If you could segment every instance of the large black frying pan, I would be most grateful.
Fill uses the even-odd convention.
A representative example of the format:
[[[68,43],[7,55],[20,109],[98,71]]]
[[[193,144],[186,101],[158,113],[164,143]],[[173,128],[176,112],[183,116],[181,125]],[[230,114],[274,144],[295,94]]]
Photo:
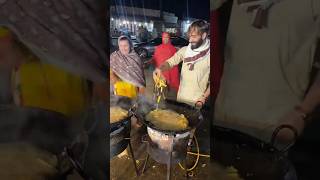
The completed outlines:
[[[54,154],[58,154],[63,151],[63,148],[71,142],[75,136],[72,125],[72,121],[61,113],[45,110],[40,108],[24,107],[20,107],[12,105],[0,105],[0,143],[20,141],[24,141],[29,142]]]
[[[130,121],[131,118],[133,114],[134,102],[133,100],[127,97],[121,96],[116,96],[114,95],[110,97],[110,107],[118,106],[128,111],[128,116],[119,121],[118,121],[114,123],[110,123],[110,132],[111,132],[117,129],[125,123],[129,121]]]
[[[296,131],[289,126],[283,125],[275,130],[272,136],[271,142],[264,142],[256,138],[244,133],[231,129],[218,126],[213,126],[213,156],[213,160],[218,162],[223,165],[228,166],[233,166],[239,170],[239,174],[246,180],[253,180],[257,179],[262,180],[269,180],[271,179],[280,180],[284,179],[285,176],[289,170],[290,166],[290,161],[287,159],[286,154],[287,148],[280,150],[274,147],[275,138],[277,134],[280,130],[284,128],[288,128],[294,131],[297,136]]]
[[[4,143],[27,142],[43,150],[45,150],[59,157],[67,151],[68,153],[67,158],[76,164],[75,168],[84,179],[89,179],[78,160],[78,156],[80,152],[74,155],[74,146],[70,146],[75,143],[80,144],[75,142],[80,132],[85,131],[86,127],[83,127],[82,119],[77,118],[67,117],[60,113],[39,108],[31,107],[21,107],[13,105],[0,105],[0,143]],[[97,124],[95,121],[101,120],[98,112],[91,110],[85,114],[90,115],[84,119],[89,125],[89,130],[96,132],[99,131],[98,127],[92,127]],[[89,133],[89,138],[93,144],[96,138],[92,139]],[[93,156],[90,155],[85,155],[89,159]],[[89,149],[96,148],[91,146],[90,144]],[[59,162],[64,160],[58,158]]]
[[[156,109],[156,106],[152,104],[147,104],[148,108],[142,108],[145,110],[141,110],[141,106],[145,106],[147,105],[142,105],[138,103],[137,107],[136,114],[138,117],[138,119],[142,121],[142,123],[146,125],[146,126],[163,133],[169,135],[183,134],[183,133],[191,131],[191,130],[196,128],[202,121],[203,120],[203,116],[201,110],[189,105],[175,101],[171,100],[166,100],[165,103],[165,107],[160,108],[165,109],[172,110],[180,114],[182,114],[188,119],[189,123],[189,127],[186,129],[178,131],[166,130],[161,129],[157,127],[150,122],[146,120],[146,118],[147,114]]]

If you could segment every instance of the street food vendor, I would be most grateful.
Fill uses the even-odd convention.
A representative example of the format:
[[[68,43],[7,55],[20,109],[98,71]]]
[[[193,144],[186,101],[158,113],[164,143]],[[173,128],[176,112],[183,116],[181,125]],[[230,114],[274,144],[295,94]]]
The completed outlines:
[[[177,101],[185,103],[193,106],[199,104],[200,106],[204,104],[207,100],[210,94],[209,78],[210,70],[210,40],[208,39],[209,27],[208,23],[202,20],[197,20],[191,24],[188,30],[189,41],[189,45],[181,48],[175,55],[170,58],[161,65],[160,68],[156,68],[153,74],[153,78],[156,79],[159,75],[163,77],[162,73],[168,70],[182,62],[182,66],[179,89],[177,96]]]
[[[220,90],[215,105],[215,113],[214,124],[238,130],[270,143],[272,132],[280,125],[284,124],[291,125],[301,135],[306,123],[306,118],[316,107],[320,102],[320,75],[316,75],[314,81],[310,81],[310,73],[317,57],[316,53],[317,41],[319,41],[320,15],[320,4],[319,0],[295,1],[279,1],[269,0],[263,1],[253,0],[249,2],[242,0],[233,1],[225,48],[224,67]],[[278,140],[286,144],[293,141],[293,131],[284,129],[279,132]],[[212,1],[214,11],[221,6],[226,0]]]

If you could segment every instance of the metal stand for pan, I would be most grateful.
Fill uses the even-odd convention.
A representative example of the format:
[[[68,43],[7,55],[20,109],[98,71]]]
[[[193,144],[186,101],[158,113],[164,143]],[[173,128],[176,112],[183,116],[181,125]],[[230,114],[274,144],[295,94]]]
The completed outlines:
[[[147,153],[146,158],[144,162],[141,174],[145,172],[146,167],[150,157],[157,162],[161,164],[166,164],[167,168],[167,172],[166,177],[167,180],[170,180],[172,176],[172,168],[173,164],[177,164],[180,162],[184,161],[185,167],[186,167],[186,160],[187,152],[191,143],[195,130],[195,129],[190,131],[186,137],[178,140],[174,138],[177,138],[173,135],[164,135],[166,139],[166,143],[162,144],[158,144],[153,142],[147,133],[144,137],[142,141],[147,144]],[[187,167],[185,170],[186,179],[188,179],[188,172]]]
[[[158,163],[167,165],[167,180],[171,180],[172,170],[172,165],[177,164],[183,161],[185,162],[185,166],[186,168],[186,162],[187,152],[191,143],[196,129],[203,120],[202,110],[193,106],[170,100],[166,100],[165,105],[165,109],[172,110],[180,114],[182,114],[188,119],[189,123],[189,128],[185,130],[179,131],[168,131],[162,130],[158,128],[148,121],[145,120],[148,113],[157,108],[153,106],[146,111],[142,111],[140,112],[138,107],[137,115],[138,119],[142,121],[147,127],[148,134],[144,136],[142,141],[147,144],[147,156],[143,166],[142,175],[145,171],[147,163],[150,157]],[[186,176],[188,179],[188,170],[189,169],[185,168]]]
[[[129,148],[132,159],[135,169],[136,175],[139,176],[140,175],[137,165],[136,160],[134,155],[132,146],[130,141],[130,137],[129,140]]]

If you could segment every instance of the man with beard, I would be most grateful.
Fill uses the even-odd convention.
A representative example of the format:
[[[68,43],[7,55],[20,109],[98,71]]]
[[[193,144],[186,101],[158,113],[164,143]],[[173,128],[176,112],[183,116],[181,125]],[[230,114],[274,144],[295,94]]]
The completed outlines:
[[[185,103],[191,105],[203,105],[206,101],[210,94],[209,78],[210,70],[210,40],[206,37],[208,37],[209,27],[208,23],[202,20],[198,20],[191,24],[188,30],[189,42],[190,42],[188,46],[182,48],[173,56],[162,64],[160,67],[155,69],[153,76],[155,78],[158,76],[163,76],[162,72],[166,71],[172,68],[182,62],[182,67],[181,72],[180,83],[178,92],[177,97],[177,101]]]

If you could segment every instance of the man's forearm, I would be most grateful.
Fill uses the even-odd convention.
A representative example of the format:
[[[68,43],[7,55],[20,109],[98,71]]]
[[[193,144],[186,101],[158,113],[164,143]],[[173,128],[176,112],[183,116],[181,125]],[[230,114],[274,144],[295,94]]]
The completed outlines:
[[[314,111],[314,110],[320,103],[320,72],[317,73],[317,74],[314,82],[307,93],[303,101],[300,106],[304,113],[309,114]]]
[[[159,69],[163,72],[163,71],[167,71],[167,70],[171,69],[170,64],[168,62],[164,62],[160,67]]]
[[[204,96],[205,100],[206,99],[210,96],[210,86],[208,86],[208,87],[203,96]]]

